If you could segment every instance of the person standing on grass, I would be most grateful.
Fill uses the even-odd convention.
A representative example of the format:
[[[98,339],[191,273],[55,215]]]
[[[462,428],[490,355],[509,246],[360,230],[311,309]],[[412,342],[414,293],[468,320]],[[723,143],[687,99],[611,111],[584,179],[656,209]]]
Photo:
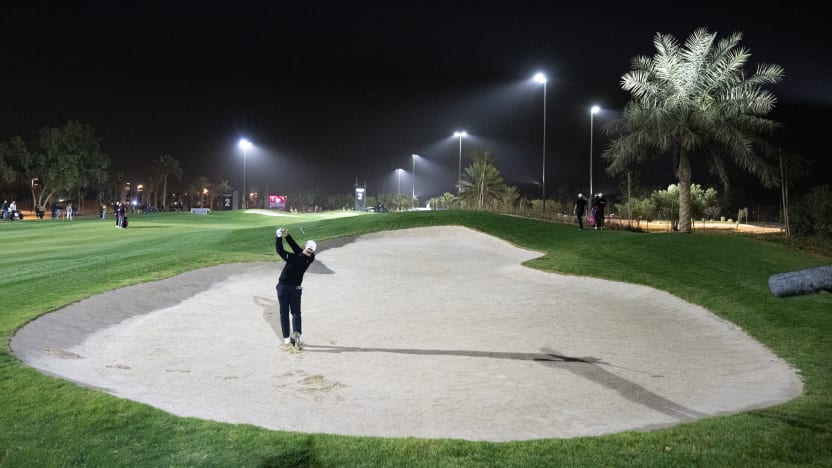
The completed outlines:
[[[8,215],[10,220],[13,221],[15,220],[15,216],[19,215],[18,214],[17,211],[16,200],[12,200],[8,208]]]
[[[574,212],[577,218],[577,222],[579,227],[579,230],[583,230],[583,220],[582,220],[587,204],[587,200],[584,198],[582,193],[579,193],[574,208]]]
[[[604,229],[604,219],[605,213],[606,201],[602,193],[599,193],[596,198],[594,202],[595,222],[595,229]]]
[[[316,243],[312,240],[308,240],[302,250],[285,228],[277,228],[276,233],[275,248],[279,257],[285,261],[276,289],[279,306],[280,320],[282,335],[284,341],[283,346],[289,346],[294,345],[297,350],[302,349],[301,342],[302,329],[301,318],[301,306],[302,284],[304,273],[315,259]],[[283,242],[284,237],[293,252],[289,252],[284,249]],[[291,316],[291,329],[290,326],[290,314]]]
[[[126,215],[126,211],[123,204],[119,201],[116,206],[115,213],[116,211],[116,228],[123,228],[124,219]]]

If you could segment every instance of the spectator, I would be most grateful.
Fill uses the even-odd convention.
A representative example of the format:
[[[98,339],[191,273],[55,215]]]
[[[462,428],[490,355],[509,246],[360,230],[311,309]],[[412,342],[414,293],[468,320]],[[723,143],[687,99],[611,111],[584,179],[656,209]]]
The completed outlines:
[[[116,227],[120,229],[123,228],[124,220],[126,216],[126,211],[124,205],[119,201],[117,203],[115,212],[116,214]]]
[[[579,193],[577,199],[575,203],[574,212],[577,218],[577,222],[579,226],[579,230],[583,230],[583,223],[582,219],[587,205],[587,200],[584,198],[582,193]]]
[[[604,221],[606,201],[602,193],[599,193],[595,199],[594,202],[595,230],[602,230],[604,226]]]

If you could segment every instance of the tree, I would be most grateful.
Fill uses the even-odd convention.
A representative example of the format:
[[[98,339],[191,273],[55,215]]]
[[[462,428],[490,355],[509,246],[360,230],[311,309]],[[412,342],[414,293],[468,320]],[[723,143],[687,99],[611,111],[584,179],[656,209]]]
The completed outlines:
[[[15,169],[15,166],[20,167],[21,161],[28,157],[28,150],[24,142],[18,135],[7,142],[0,143],[0,180],[11,185],[20,175],[19,171]],[[36,181],[32,179],[29,184],[32,194],[33,204],[35,204],[35,185]]]
[[[92,127],[70,119],[64,126],[56,128],[46,127],[40,130],[36,150],[29,151],[22,139],[15,137],[8,145],[16,160],[18,174],[31,189],[35,206],[45,206],[56,193],[73,193],[94,183],[99,183],[106,180],[106,170],[109,166],[111,160],[101,151],[99,142]],[[36,178],[40,191],[36,193],[32,182]]]
[[[145,201],[146,199],[147,204],[152,205],[154,210],[158,210],[159,206],[158,204],[159,192],[163,182],[161,175],[157,174],[151,168],[151,173],[147,180],[144,188],[146,195]]]
[[[373,206],[377,209],[381,208],[388,210],[392,209],[394,207],[401,209],[403,203],[408,203],[410,197],[405,198],[399,195],[391,193],[379,193],[376,197],[376,205]]]
[[[158,160],[153,161],[153,171],[154,175],[160,177],[162,180],[163,191],[162,189],[162,210],[166,212],[167,200],[167,186],[168,176],[172,175],[181,181],[182,175],[182,170],[179,161],[169,155],[160,155]]]
[[[335,210],[353,209],[354,205],[354,195],[350,193],[342,193],[327,197],[325,204],[325,208]]]
[[[520,193],[516,186],[506,186],[499,200],[500,208],[505,212],[512,212],[517,202],[520,198]]]
[[[499,171],[494,164],[495,156],[486,150],[477,150],[474,155],[474,159],[471,165],[466,168],[461,183],[461,189],[459,197],[461,200],[476,204],[478,210],[492,206],[495,201],[500,199],[504,191],[505,185]]]
[[[815,237],[823,241],[828,245],[829,240],[832,240],[832,187],[828,185],[821,185],[814,188],[802,198],[795,208],[793,215],[793,231],[795,235],[806,237]]]
[[[650,199],[652,204],[659,219],[666,219],[670,221],[672,230],[678,230],[678,220],[677,216],[680,212],[679,207],[680,199],[678,185],[672,184],[665,190],[657,190],[652,193]]]
[[[790,188],[799,180],[807,175],[810,169],[811,163],[801,156],[801,155],[779,151],[778,154],[778,161],[780,178],[781,200],[781,215],[785,230],[786,237],[790,237],[791,231],[789,211],[790,213],[789,192]]]
[[[748,50],[738,47],[743,35],[735,33],[716,43],[716,34],[698,28],[682,46],[670,35],[655,34],[654,41],[657,52],[653,57],[637,56],[631,60],[632,70],[622,76],[621,87],[632,95],[620,119],[606,129],[609,134],[620,134],[604,152],[602,157],[609,162],[608,172],[617,175],[627,170],[630,165],[672,155],[679,189],[679,230],[690,232],[691,207],[690,194],[692,161],[700,161],[728,187],[726,160],[731,160],[742,169],[756,176],[767,186],[774,186],[773,168],[762,156],[773,151],[763,138],[779,126],[778,122],[764,118],[773,108],[777,98],[761,86],[781,82],[784,70],[778,65],[758,64],[755,74],[747,77],[743,69],[750,56]]]
[[[310,207],[314,206],[315,202],[315,195],[313,191],[308,189],[305,189],[301,191],[288,194],[287,204],[301,212],[305,211]],[[367,204],[366,206],[376,206]]]
[[[18,175],[12,164],[19,158],[16,155],[19,150],[19,146],[25,147],[20,137],[14,137],[10,142],[6,143],[7,142],[0,143],[0,181],[9,184],[13,183],[17,179]]]
[[[712,219],[719,216],[721,212],[719,205],[719,197],[717,191],[713,188],[707,188],[705,191],[699,184],[691,184],[691,191],[692,218],[710,217]]]
[[[188,186],[188,190],[190,205],[192,207],[196,206],[195,200],[200,200],[199,207],[205,207],[204,204],[207,201],[205,197],[206,193],[205,190],[208,189],[211,184],[208,178],[204,176],[201,176],[196,179]]]
[[[449,192],[445,192],[440,198],[440,202],[445,209],[450,209],[457,201],[457,196]]]

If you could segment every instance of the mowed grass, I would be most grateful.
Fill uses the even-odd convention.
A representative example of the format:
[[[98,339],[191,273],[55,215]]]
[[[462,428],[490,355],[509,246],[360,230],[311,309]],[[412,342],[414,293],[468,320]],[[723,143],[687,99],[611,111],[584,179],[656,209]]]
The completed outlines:
[[[421,467],[520,466],[831,466],[832,457],[832,294],[827,292],[790,298],[774,298],[767,289],[767,278],[774,273],[832,264],[831,258],[810,255],[750,237],[722,234],[642,234],[608,231],[578,231],[572,226],[483,213],[448,211],[334,217],[328,214],[278,218],[232,212],[199,216],[172,214],[132,217],[128,230],[116,230],[111,220],[31,221],[0,224],[0,337],[0,466],[219,466],[416,466]],[[10,353],[9,341],[16,329],[39,315],[97,293],[130,284],[166,278],[185,271],[220,263],[277,260],[273,250],[274,228],[287,225],[297,237],[322,240],[383,230],[435,225],[464,225],[546,254],[527,265],[544,270],[651,285],[705,307],[736,324],[799,369],[805,380],[804,395],[783,405],[646,432],[630,432],[599,437],[494,443],[447,440],[393,439],[289,433],[174,416],[147,406],[40,374],[22,364]],[[483,310],[483,321],[496,316]],[[292,395],[285,395],[285,404],[292,404]]]

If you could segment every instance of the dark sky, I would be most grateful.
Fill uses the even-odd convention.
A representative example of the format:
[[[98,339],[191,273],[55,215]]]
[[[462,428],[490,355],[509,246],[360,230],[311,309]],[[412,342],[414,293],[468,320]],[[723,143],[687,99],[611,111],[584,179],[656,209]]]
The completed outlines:
[[[744,33],[743,45],[752,51],[751,67],[760,62],[782,64],[787,75],[783,83],[770,88],[780,100],[774,117],[787,127],[780,137],[788,149],[827,165],[820,144],[832,105],[830,48],[825,15],[792,2],[692,2],[687,10],[671,2],[529,2],[505,2],[262,2],[238,2],[151,5],[113,2],[99,4],[6,6],[0,22],[2,97],[0,101],[0,140],[19,135],[32,142],[38,129],[76,119],[94,126],[113,165],[137,184],[147,177],[151,161],[166,153],[180,160],[186,173],[180,187],[202,175],[241,186],[244,160],[235,143],[244,135],[258,147],[246,156],[246,181],[280,194],[315,186],[337,193],[350,193],[357,178],[372,193],[398,191],[397,167],[405,168],[401,192],[411,193],[412,154],[417,154],[415,190],[422,198],[455,190],[459,147],[451,133],[462,128],[475,136],[463,141],[463,154],[478,146],[497,153],[497,165],[509,184],[533,187],[542,173],[543,89],[529,80],[536,71],[547,73],[547,188],[553,192],[562,184],[588,190],[589,107],[596,103],[609,110],[621,109],[629,97],[618,85],[633,55],[654,55],[653,38],[656,32],[668,33],[683,41],[699,26],[724,35],[737,31]],[[595,190],[617,191],[617,182],[608,180],[595,159]],[[643,185],[665,185],[674,181],[669,169]],[[596,130],[615,114],[607,111],[596,116]],[[594,146],[597,157],[606,139],[597,131]]]

